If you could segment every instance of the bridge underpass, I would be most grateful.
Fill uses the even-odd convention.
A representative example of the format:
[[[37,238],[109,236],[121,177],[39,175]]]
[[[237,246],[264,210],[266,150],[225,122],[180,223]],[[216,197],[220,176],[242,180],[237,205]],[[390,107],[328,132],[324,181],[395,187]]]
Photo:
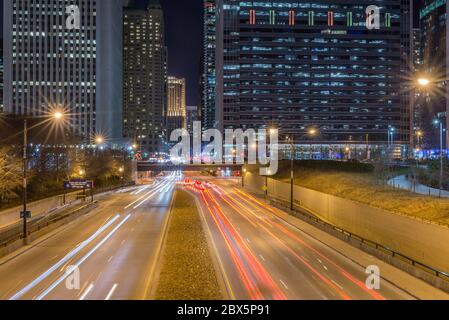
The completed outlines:
[[[231,164],[208,164],[210,165],[202,164],[195,164],[175,165],[170,163],[162,164],[143,162],[137,162],[137,169],[138,173],[144,173],[148,172],[155,173],[175,171],[181,171],[185,172],[190,171],[211,171],[215,172],[223,170],[228,170],[232,173],[239,172],[241,175],[243,165]]]

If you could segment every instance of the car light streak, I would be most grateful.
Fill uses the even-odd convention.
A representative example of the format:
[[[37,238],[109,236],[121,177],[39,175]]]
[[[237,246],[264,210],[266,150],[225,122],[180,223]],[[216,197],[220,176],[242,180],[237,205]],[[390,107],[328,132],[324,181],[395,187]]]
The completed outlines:
[[[363,290],[369,294],[374,298],[378,300],[385,300],[385,297],[373,290],[368,289],[364,283],[350,275],[347,271],[323,254],[300,238],[285,227],[281,224],[274,221],[269,223],[279,228],[278,229],[291,238],[297,241],[330,263],[340,271],[340,273]],[[267,209],[274,214],[276,214],[274,210],[268,206],[262,203],[250,195],[235,188],[236,194],[240,199],[254,207],[254,204],[249,201],[248,198],[263,207]],[[267,223],[266,221],[263,222]]]
[[[215,198],[206,190],[200,192],[200,193],[204,203],[205,203],[226,243],[245,287],[250,294],[251,299],[261,299],[263,296],[260,291],[257,284],[262,285],[268,288],[271,294],[273,299],[286,299],[286,297],[262,265],[255,256],[244,240],[232,225],[226,216],[220,208]],[[256,277],[258,281],[256,285]]]
[[[104,225],[100,228],[86,240],[79,244],[76,248],[71,251],[63,258],[55,264],[50,268],[36,278],[30,283],[10,298],[9,300],[17,300],[19,299],[46,278],[52,273],[67,262],[74,256],[91,242],[95,239],[105,230],[111,225],[121,216],[117,214],[117,215]]]
[[[108,241],[111,236],[119,229],[120,229],[123,224],[131,217],[131,214],[129,214],[123,219],[122,219],[120,223],[112,230],[93,248],[84,256],[80,259],[74,264],[75,267],[79,267],[83,263],[94,253],[104,244]],[[41,294],[36,298],[36,300],[40,300],[44,299],[47,295],[63,281],[70,275],[68,274],[64,274],[61,276]]]

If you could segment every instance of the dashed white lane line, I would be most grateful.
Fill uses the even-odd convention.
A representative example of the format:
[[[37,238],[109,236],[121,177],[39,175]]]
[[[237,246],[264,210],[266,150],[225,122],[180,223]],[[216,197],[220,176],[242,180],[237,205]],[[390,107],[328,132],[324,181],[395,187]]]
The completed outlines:
[[[285,289],[289,290],[288,286],[281,280],[280,279],[280,283],[285,287]]]
[[[343,287],[339,284],[333,280],[330,281],[333,283],[342,290],[343,290]]]
[[[111,298],[118,286],[117,282],[116,284],[113,285],[113,286],[106,297],[105,300],[110,300]]]
[[[87,289],[86,289],[82,295],[79,300],[84,300],[90,292],[94,287],[93,283],[91,283]]]
[[[261,255],[259,255],[262,260],[265,261],[266,261],[264,257]]]
[[[114,255],[112,256],[108,259],[108,263],[111,262],[114,257]]]

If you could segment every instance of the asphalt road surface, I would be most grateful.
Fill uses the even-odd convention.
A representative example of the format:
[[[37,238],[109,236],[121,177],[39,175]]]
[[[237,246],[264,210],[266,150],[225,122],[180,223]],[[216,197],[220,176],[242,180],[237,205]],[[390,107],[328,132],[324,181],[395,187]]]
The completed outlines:
[[[5,258],[0,261],[0,299],[49,300],[92,300],[145,299],[148,295],[149,282],[155,267],[155,258],[160,247],[162,235],[166,222],[175,184],[179,177],[174,173],[168,176],[155,180],[153,184],[126,189],[107,197],[101,202],[100,207],[88,215],[74,221],[46,239]]]
[[[230,298],[241,299],[261,299],[352,300],[414,299],[409,295],[389,282],[381,281],[381,290],[369,290],[365,284],[367,277],[364,269],[339,253],[274,215],[276,209],[245,192],[233,182],[215,179],[200,185],[186,185],[196,195],[216,253],[224,284]]]

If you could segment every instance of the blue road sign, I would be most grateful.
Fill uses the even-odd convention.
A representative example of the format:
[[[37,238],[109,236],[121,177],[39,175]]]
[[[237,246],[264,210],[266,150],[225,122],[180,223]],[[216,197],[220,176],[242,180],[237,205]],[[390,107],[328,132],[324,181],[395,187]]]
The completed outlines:
[[[78,190],[83,189],[90,189],[94,187],[93,181],[77,180],[73,180],[71,181],[64,181],[64,188],[67,189],[74,189]]]

